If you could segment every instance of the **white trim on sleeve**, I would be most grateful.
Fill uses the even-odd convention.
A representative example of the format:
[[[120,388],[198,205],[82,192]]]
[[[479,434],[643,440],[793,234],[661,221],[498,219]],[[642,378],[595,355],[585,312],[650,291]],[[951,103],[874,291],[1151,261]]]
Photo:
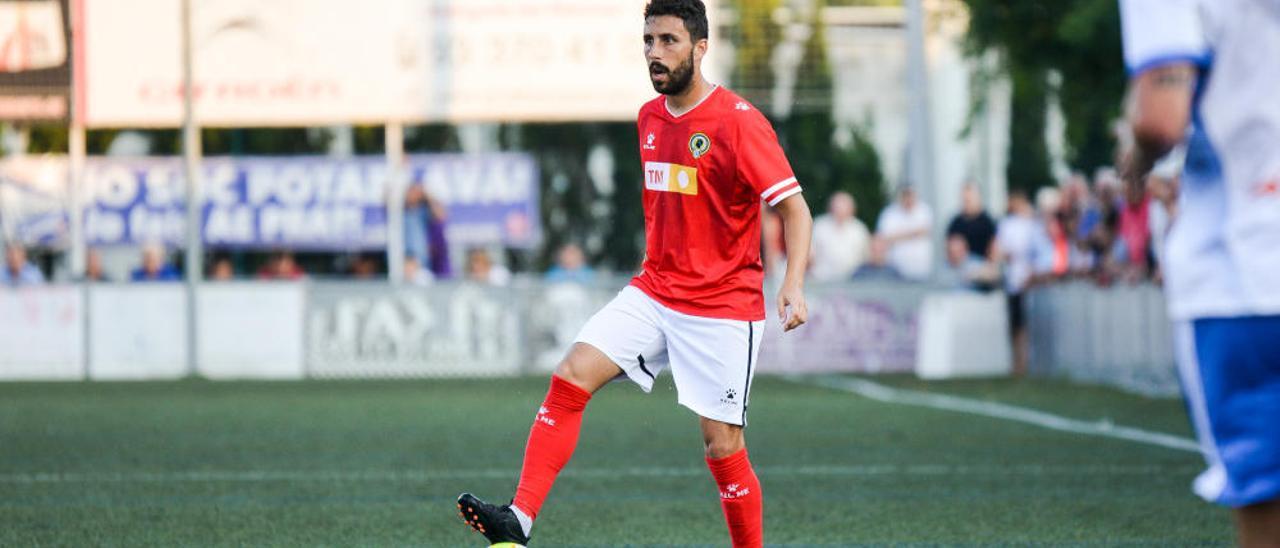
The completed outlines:
[[[761,193],[761,197],[767,200],[769,199],[771,194],[780,190],[788,185],[797,181],[797,178],[793,176],[777,183],[767,189]]]
[[[802,191],[802,188],[797,184],[795,187],[787,191],[781,193],[771,199],[768,203],[770,206],[774,206],[782,201],[787,198]]]

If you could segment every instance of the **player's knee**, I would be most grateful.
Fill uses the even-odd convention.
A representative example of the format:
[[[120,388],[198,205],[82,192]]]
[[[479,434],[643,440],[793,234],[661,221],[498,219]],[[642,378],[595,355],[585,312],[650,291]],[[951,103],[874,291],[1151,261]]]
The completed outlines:
[[[723,458],[733,455],[745,448],[745,441],[740,427],[724,424],[713,423],[709,425],[704,423],[704,437],[705,453],[708,458],[717,459]]]
[[[705,444],[705,453],[708,458],[716,459],[720,459],[731,456],[742,450],[745,446],[741,438],[736,439],[729,437],[730,438],[707,440]]]
[[[587,390],[591,383],[589,372],[590,364],[586,363],[575,352],[570,352],[558,365],[553,375]]]
[[[558,365],[553,374],[562,379],[575,384],[581,384],[580,369],[574,365],[572,360],[565,358]]]

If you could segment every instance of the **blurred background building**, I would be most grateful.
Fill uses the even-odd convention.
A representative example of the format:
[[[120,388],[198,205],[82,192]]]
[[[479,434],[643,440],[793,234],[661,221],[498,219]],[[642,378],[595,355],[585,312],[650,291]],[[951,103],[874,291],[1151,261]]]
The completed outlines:
[[[562,244],[579,240],[592,262],[626,272],[638,261],[642,226],[632,174],[635,161],[634,110],[649,97],[635,34],[642,1],[558,3],[555,12],[507,1],[431,3],[385,0],[356,9],[344,3],[191,2],[194,121],[200,125],[206,177],[217,179],[209,165],[241,162],[235,158],[322,156],[336,166],[355,157],[387,154],[387,124],[403,134],[403,153],[522,154],[536,162],[535,188],[526,191],[539,208],[497,230],[448,213],[467,206],[450,196],[436,196],[435,215],[424,215],[410,204],[409,224],[442,223],[454,265],[473,247],[490,247],[516,270],[544,269]],[[997,77],[993,55],[966,56],[967,8],[961,1],[925,1],[923,43],[925,92],[912,94],[908,10],[898,2],[742,1],[714,2],[710,76],[745,95],[771,115],[814,204],[841,189],[857,197],[863,221],[872,224],[896,186],[911,179],[934,210],[952,211],[962,182],[976,180],[995,209],[1003,206],[1009,123],[1009,85]],[[138,247],[159,239],[174,252],[183,242],[181,134],[183,111],[181,3],[135,0],[127,8],[91,0],[63,1],[6,2],[25,19],[50,26],[29,42],[61,46],[47,54],[63,68],[20,79],[15,71],[0,87],[12,105],[59,104],[57,111],[13,111],[4,124],[4,237],[34,248],[50,278],[71,278],[84,266],[68,252],[79,240],[69,207],[72,198],[85,201],[83,244],[100,248],[109,269],[123,274]],[[205,245],[230,251],[237,272],[253,272],[276,246],[329,254],[385,245],[365,234],[380,227],[366,213],[361,225],[350,224],[326,241],[209,238]],[[124,219],[106,219],[104,201],[119,200],[119,171],[133,171],[138,188],[173,187],[144,198],[147,208],[117,207]],[[930,172],[912,175],[912,110],[916,104],[929,115],[915,132],[930,142]],[[71,126],[84,128],[85,169],[75,173],[66,155],[74,141]],[[308,253],[301,260],[318,273],[340,273],[334,259]],[[539,25],[561,25],[579,30],[548,37]],[[227,221],[225,210],[205,210],[206,223]],[[525,231],[525,237],[510,242],[503,230]],[[318,175],[312,171],[299,185],[314,185]],[[101,237],[123,228],[121,237]]]
[[[389,351],[401,365],[427,355],[459,356],[467,336],[476,353],[543,340],[551,357],[571,331],[551,324],[574,321],[639,267],[644,244],[634,112],[655,94],[646,81],[639,32],[644,0],[575,0],[550,3],[509,0],[343,2],[336,0],[12,0],[0,4],[0,237],[9,249],[5,284],[115,282],[89,290],[82,303],[91,342],[96,304],[123,282],[189,280],[183,302],[185,340],[199,341],[211,284],[250,280],[302,283],[302,296],[283,293],[281,305],[308,310],[295,338],[308,341],[307,360]],[[1110,0],[1010,3],[991,0],[718,0],[709,3],[712,37],[706,73],[749,99],[772,120],[814,211],[824,212],[822,249],[835,249],[840,267],[818,277],[835,286],[830,313],[845,320],[812,329],[814,341],[846,352],[845,370],[905,370],[916,357],[918,304],[929,294],[957,288],[1051,295],[1063,280],[1133,284],[1160,279],[1158,244],[1175,213],[1176,161],[1161,172],[1154,196],[1122,194],[1110,165],[1123,85],[1116,6]],[[548,297],[560,310],[521,305],[504,316],[468,297],[498,291],[521,304]],[[353,326],[380,327],[380,302],[401,322],[393,343],[362,340]],[[785,255],[777,219],[766,217],[763,248],[767,269]],[[1048,356],[1057,323],[1031,322],[1030,357]],[[541,284],[564,279],[598,293],[544,292]],[[432,313],[423,333],[411,334],[415,309]],[[401,293],[407,287],[433,295],[428,306]],[[356,281],[368,284],[368,301],[347,296]],[[778,344],[779,362],[805,362]],[[448,329],[454,343],[422,342]],[[865,291],[882,282],[901,292]],[[1143,359],[1168,366],[1165,353]],[[151,291],[184,293],[158,283]],[[192,343],[186,363],[199,362]],[[1039,311],[1057,306],[1039,297]],[[1012,205],[1011,190],[1027,197]]]

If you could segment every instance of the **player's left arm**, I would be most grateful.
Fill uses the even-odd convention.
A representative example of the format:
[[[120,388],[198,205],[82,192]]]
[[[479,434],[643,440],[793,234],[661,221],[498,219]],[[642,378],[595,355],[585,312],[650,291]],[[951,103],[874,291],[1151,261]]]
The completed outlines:
[[[1125,65],[1130,77],[1130,89],[1126,106],[1129,131],[1122,132],[1119,164],[1122,176],[1128,185],[1142,185],[1155,162],[1185,138],[1192,111],[1198,78],[1199,68],[1207,67],[1212,58],[1212,48],[1208,40],[1205,0],[1119,0]]]
[[[1132,142],[1122,159],[1122,175],[1128,184],[1140,186],[1155,163],[1185,138],[1190,116],[1198,73],[1196,67],[1190,63],[1176,63],[1145,70],[1131,79],[1126,115],[1132,135]]]
[[[782,219],[787,256],[787,266],[782,286],[777,297],[779,320],[783,322],[784,331],[789,331],[807,322],[807,307],[803,291],[805,272],[809,261],[812,227],[812,215],[802,194],[796,193],[773,205]]]

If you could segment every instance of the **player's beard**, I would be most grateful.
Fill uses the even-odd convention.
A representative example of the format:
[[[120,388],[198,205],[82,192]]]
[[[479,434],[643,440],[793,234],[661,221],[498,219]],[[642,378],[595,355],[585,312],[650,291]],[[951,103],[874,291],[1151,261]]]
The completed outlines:
[[[692,82],[694,74],[694,56],[691,50],[689,57],[673,70],[656,61],[650,64],[651,75],[655,72],[668,75],[665,83],[660,83],[651,79],[651,82],[656,92],[666,95],[679,95],[688,89]]]

